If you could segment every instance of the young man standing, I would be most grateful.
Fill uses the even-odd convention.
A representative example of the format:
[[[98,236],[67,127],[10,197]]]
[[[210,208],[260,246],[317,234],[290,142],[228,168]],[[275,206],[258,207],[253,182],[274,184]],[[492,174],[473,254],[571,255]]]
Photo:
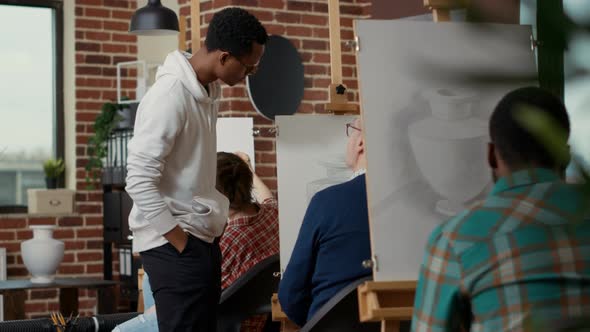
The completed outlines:
[[[127,191],[135,203],[128,221],[134,236],[134,252],[140,252],[144,269],[149,275],[156,303],[159,331],[216,331],[216,310],[220,295],[221,256],[217,238],[222,234],[228,215],[228,200],[215,189],[216,173],[216,123],[220,93],[219,80],[231,86],[241,82],[246,76],[254,73],[263,54],[267,36],[265,29],[253,15],[239,8],[227,8],[215,14],[210,23],[204,47],[195,52],[192,56],[176,51],[168,55],[163,66],[158,72],[156,82],[142,100],[138,110],[133,139],[129,143]]]

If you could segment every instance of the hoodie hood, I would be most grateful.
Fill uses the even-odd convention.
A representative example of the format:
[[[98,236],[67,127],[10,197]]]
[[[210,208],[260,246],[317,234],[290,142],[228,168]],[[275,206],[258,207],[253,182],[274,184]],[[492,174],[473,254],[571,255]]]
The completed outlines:
[[[203,85],[197,80],[197,75],[188,60],[191,58],[191,54],[184,52],[176,51],[171,53],[167,56],[163,65],[159,67],[156,76],[156,80],[169,76],[179,80],[182,84],[199,103],[206,103],[210,104],[218,101],[220,94],[220,85],[216,82],[209,84],[209,95]]]

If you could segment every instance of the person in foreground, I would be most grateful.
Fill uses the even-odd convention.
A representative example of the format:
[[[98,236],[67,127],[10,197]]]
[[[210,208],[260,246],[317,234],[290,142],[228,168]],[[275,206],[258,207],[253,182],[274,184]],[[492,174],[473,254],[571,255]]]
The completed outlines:
[[[361,262],[371,258],[370,247],[367,200],[365,178],[366,161],[364,140],[362,134],[362,124],[359,118],[345,126],[349,137],[346,149],[346,163],[354,172],[353,178],[347,182],[327,188],[315,194],[309,204],[293,251],[279,286],[278,298],[282,309],[291,321],[300,326],[304,325],[318,309],[340,290],[350,283],[362,277],[370,276],[372,271],[363,267]]]
[[[129,219],[129,225],[134,237],[133,250],[140,253],[145,272],[149,274],[156,304],[159,328],[162,332],[202,331],[216,331],[216,313],[221,291],[221,256],[218,241],[227,222],[228,200],[215,189],[216,165],[216,123],[221,89],[218,80],[233,86],[255,71],[262,56],[268,36],[264,28],[254,16],[241,8],[226,8],[216,13],[209,24],[205,46],[191,55],[177,51],[168,55],[163,65],[158,71],[156,81],[141,101],[135,122],[134,135],[128,146],[126,189],[134,203]]]
[[[564,183],[564,178],[567,161],[560,160],[521,125],[519,113],[527,110],[548,118],[565,133],[553,144],[566,151],[570,125],[565,107],[559,99],[550,93],[537,87],[526,87],[508,93],[497,105],[491,117],[489,127],[491,139],[488,148],[488,157],[495,184],[489,196],[482,202],[437,227],[429,238],[416,292],[412,325],[412,331],[539,331],[534,327],[590,312],[590,225],[587,213],[588,200],[579,186]]]
[[[232,153],[218,152],[217,157],[217,190],[227,196],[230,202],[228,223],[220,241],[220,246],[222,254],[222,267],[221,280],[222,288],[225,289],[256,265],[271,256],[279,253],[278,207],[277,202],[268,188],[260,178],[252,171],[249,158],[246,154],[241,152]],[[112,332],[158,332],[158,321],[148,274],[145,274],[142,282],[144,301],[146,309],[143,314],[116,327]],[[262,332],[267,320],[266,315],[253,317],[243,322],[241,332]]]

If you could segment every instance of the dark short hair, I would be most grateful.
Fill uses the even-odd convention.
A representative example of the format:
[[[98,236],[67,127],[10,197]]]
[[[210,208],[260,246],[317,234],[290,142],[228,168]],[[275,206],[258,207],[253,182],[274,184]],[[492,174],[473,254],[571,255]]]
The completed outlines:
[[[517,112],[528,106],[552,119],[555,126],[562,129],[567,135],[562,142],[557,142],[566,146],[570,131],[570,124],[566,108],[559,98],[547,90],[536,87],[524,87],[512,91],[502,98],[496,107],[490,119],[490,133],[491,139],[504,162],[510,167],[533,166],[551,168],[564,168],[568,165],[561,165],[555,155],[527,129],[523,127],[517,118]]]
[[[217,171],[216,186],[217,190],[226,196],[230,203],[230,208],[237,210],[242,210],[253,201],[252,195],[253,175],[248,165],[241,158],[234,154],[225,152],[217,152]]]
[[[230,7],[222,10],[216,13],[209,24],[205,45],[208,51],[222,50],[230,53],[235,56],[243,56],[251,53],[253,42],[263,45],[267,42],[268,38],[267,32],[258,19],[247,11],[243,9],[235,7]]]

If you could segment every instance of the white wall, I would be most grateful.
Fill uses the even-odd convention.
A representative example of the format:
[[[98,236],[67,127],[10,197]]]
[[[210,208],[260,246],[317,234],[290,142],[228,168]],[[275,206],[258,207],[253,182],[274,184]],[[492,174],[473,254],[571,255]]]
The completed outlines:
[[[167,54],[177,49],[178,43],[178,35],[172,35],[168,36],[138,36],[138,60],[145,60],[147,63],[162,64]],[[172,9],[179,16],[179,9],[178,0],[162,0],[162,5]],[[145,1],[140,0],[138,5],[143,6]]]

